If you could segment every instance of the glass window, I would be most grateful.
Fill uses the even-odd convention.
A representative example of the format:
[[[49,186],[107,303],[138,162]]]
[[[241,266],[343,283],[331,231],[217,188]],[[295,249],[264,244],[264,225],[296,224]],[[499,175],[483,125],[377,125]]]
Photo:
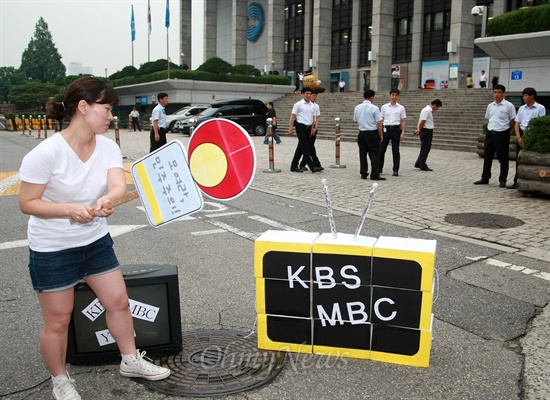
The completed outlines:
[[[451,18],[451,11],[449,10],[445,12],[444,25],[445,29],[449,29],[450,28]]]
[[[284,43],[284,52],[287,53],[289,52],[289,44],[288,40],[285,40]]]
[[[351,42],[351,39],[350,30],[346,29],[344,29],[341,31],[340,38],[340,44],[345,45],[343,44],[347,44]]]
[[[427,32],[431,31],[432,27],[431,22],[431,14],[426,14],[424,18],[424,31]]]
[[[295,42],[295,51],[300,52],[298,51],[302,51],[302,41],[300,39],[296,39]]]
[[[340,42],[340,31],[333,31],[332,38],[332,45],[335,46],[339,44]]]
[[[411,35],[413,34],[413,17],[410,17],[409,19],[408,26],[409,30],[408,28],[408,34]]]
[[[303,4],[301,3],[297,3],[296,6],[296,14],[299,15],[303,12]]]
[[[439,31],[443,30],[444,24],[444,16],[443,12],[437,12],[439,13],[434,13],[433,24],[433,31]]]
[[[408,19],[406,18],[402,18],[397,21],[397,35],[399,36],[403,36],[408,34]]]
[[[289,48],[289,52],[291,53],[295,51],[295,40],[290,40],[289,44],[290,44]]]

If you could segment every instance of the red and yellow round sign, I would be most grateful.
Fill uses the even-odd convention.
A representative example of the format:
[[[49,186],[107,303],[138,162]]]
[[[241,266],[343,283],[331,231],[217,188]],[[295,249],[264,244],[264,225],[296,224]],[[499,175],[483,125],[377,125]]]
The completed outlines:
[[[256,161],[254,145],[246,131],[239,125],[229,120],[223,119],[213,119],[200,124],[194,131],[189,142],[188,155],[190,171],[199,188],[208,196],[219,200],[231,200],[244,192],[252,182],[255,173]]]

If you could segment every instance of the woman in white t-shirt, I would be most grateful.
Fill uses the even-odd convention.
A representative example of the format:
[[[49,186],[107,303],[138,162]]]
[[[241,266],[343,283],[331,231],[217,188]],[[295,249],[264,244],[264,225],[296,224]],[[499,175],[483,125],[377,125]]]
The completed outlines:
[[[171,370],[148,363],[135,347],[133,323],[126,288],[113,247],[106,220],[115,210],[109,207],[110,200],[126,194],[126,182],[120,149],[115,142],[102,136],[107,130],[113,117],[112,108],[118,104],[118,96],[111,86],[96,78],[84,77],[76,80],[69,86],[63,103],[49,101],[48,108],[50,115],[57,119],[69,116],[71,120],[69,127],[45,140],[24,157],[20,171],[21,186],[19,205],[24,214],[29,214],[28,237],[30,252],[29,268],[31,279],[43,312],[44,322],[40,337],[40,346],[45,363],[52,375],[54,399],[81,399],[65,367],[68,329],[74,302],[74,287],[80,279],[84,279],[94,292],[105,309],[108,328],[122,354],[120,375],[155,380],[166,378]]]

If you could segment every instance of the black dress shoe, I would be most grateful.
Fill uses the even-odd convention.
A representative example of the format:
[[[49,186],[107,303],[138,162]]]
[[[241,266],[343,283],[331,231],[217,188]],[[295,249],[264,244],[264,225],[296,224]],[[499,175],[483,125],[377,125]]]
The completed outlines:
[[[325,168],[321,166],[317,167],[321,170],[319,171],[323,171],[324,169]]]
[[[517,188],[517,184],[515,183],[512,184],[505,187],[508,189],[515,189]]]
[[[373,178],[375,177],[371,177],[371,180],[379,181],[382,180],[386,180],[386,178],[378,176],[379,177]]]
[[[504,182],[500,182],[499,184],[499,188],[506,188],[506,183]]]
[[[311,172],[314,173],[318,172],[322,172],[322,169],[318,167],[315,167],[311,169]]]
[[[308,170],[307,166],[301,166],[298,168],[302,171],[308,171]]]
[[[417,163],[415,163],[414,167],[416,168],[420,168],[420,165]]]
[[[487,184],[490,182],[487,180],[481,179],[479,180],[474,182],[474,185],[478,185]]]
[[[291,168],[290,171],[293,172],[297,172],[301,173],[304,171],[298,168]]]
[[[361,179],[367,179],[368,178],[368,174],[362,174],[361,177]]]
[[[432,169],[427,166],[424,167],[420,169],[423,171],[433,171]]]
[[[398,172],[396,171],[394,171],[392,175],[393,176],[397,177],[398,176]]]

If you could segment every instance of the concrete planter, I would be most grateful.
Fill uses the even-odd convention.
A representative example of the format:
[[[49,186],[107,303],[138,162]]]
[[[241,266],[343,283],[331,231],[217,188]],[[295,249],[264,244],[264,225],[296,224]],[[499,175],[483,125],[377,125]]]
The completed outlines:
[[[519,164],[518,169],[518,177],[517,188],[522,192],[531,192],[550,195],[550,153],[541,153],[530,151],[521,150],[518,159]]]
[[[515,151],[517,140],[516,136],[515,135],[511,135],[510,141],[509,152],[509,160],[516,160],[516,151]],[[483,135],[478,136],[477,146],[477,150],[476,151],[479,157],[482,158],[484,157],[484,143],[486,135],[482,134]],[[494,157],[495,159],[496,157],[496,152]]]

